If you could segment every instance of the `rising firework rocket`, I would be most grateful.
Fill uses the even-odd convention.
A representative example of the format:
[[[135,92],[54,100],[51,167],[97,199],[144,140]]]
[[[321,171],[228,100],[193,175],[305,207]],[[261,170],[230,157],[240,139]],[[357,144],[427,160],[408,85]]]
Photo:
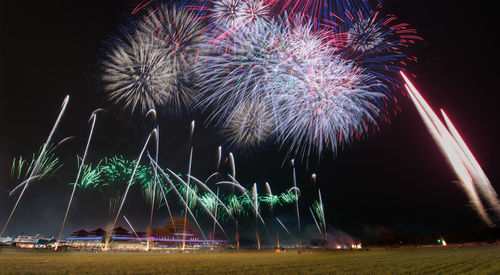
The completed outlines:
[[[405,86],[412,100],[430,133],[442,152],[447,158],[449,162],[459,179],[471,203],[481,219],[489,226],[493,228],[494,224],[488,215],[476,189],[483,193],[484,197],[488,198],[488,202],[497,210],[500,205],[496,193],[489,183],[482,177],[477,180],[470,176],[475,174],[484,175],[482,171],[469,150],[447,117],[444,119],[448,121],[449,130],[446,128],[424,99],[403,72],[400,72],[406,84]],[[450,130],[454,135],[450,134]]]
[[[54,134],[66,109],[67,105],[69,101],[69,95],[67,95],[63,101],[62,105],[61,110],[47,139],[44,144],[28,178],[11,212],[0,233],[0,237],[2,236],[10,221],[23,195],[29,184],[29,182],[32,178],[37,170],[38,166],[43,158],[45,157],[46,150],[49,145]]]
[[[464,158],[465,160],[464,162],[470,174],[473,179],[476,186],[485,200],[486,200],[497,217],[497,219],[500,219],[500,203],[497,194],[486,175],[477,161],[454,126],[451,121],[443,110],[440,110],[443,116],[447,126],[452,135],[465,156]]]
[[[132,184],[134,177],[135,174],[143,155],[149,143],[151,136],[154,135],[156,136],[156,129],[154,129],[148,136],[141,151],[139,155],[136,163],[132,172],[125,191],[120,204],[112,225],[110,229],[107,233],[104,248],[104,250],[107,250],[109,242],[110,239],[115,226],[124,204],[129,191],[130,187]]]
[[[69,211],[79,180],[82,170],[84,167],[84,165],[91,140],[93,133],[97,116],[97,111],[99,111],[99,109],[95,111],[93,111],[89,121],[92,120],[91,128],[90,131],[85,149],[79,169],[76,177],[72,191],[65,214],[57,240],[55,248],[56,251],[64,229],[65,224]]]

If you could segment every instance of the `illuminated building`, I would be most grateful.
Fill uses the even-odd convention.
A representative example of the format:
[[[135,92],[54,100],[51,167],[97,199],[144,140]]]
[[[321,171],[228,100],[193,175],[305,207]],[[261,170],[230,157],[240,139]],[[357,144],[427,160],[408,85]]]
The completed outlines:
[[[38,234],[34,236],[31,236],[21,235],[17,237],[12,239],[12,243],[16,246],[22,248],[44,248],[51,247],[55,243],[55,239],[53,238],[46,238],[43,236]]]
[[[109,245],[110,249],[124,249],[129,250],[144,249],[148,241],[150,242],[149,249],[165,249],[186,248],[190,249],[204,247],[217,247],[226,245],[227,241],[222,239],[208,240],[202,238],[198,232],[194,230],[193,225],[189,220],[180,218],[174,218],[167,222],[163,228],[152,228],[150,236],[142,232],[131,233],[121,227],[114,228]],[[84,230],[80,230],[72,233],[66,240],[66,244],[76,248],[95,249],[103,247],[106,237],[106,231],[100,228],[89,232]]]
[[[13,242],[13,238],[11,237],[1,237],[0,240],[0,244],[9,244]]]

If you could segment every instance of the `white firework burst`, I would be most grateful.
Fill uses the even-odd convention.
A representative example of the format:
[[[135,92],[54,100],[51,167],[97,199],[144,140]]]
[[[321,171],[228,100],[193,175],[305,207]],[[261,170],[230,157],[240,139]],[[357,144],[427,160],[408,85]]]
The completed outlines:
[[[166,82],[164,76],[169,74],[170,70],[164,61],[166,57],[161,47],[155,39],[136,30],[134,30],[130,33],[123,31],[122,37],[115,41],[114,48],[108,53],[107,60],[103,62],[104,71],[101,79],[105,82],[104,90],[108,92],[108,99],[116,103],[123,103],[125,109],[129,109],[133,112],[138,108],[144,112],[163,102],[167,98],[168,88],[171,84]]]
[[[345,59],[353,60],[367,72],[387,84],[388,90],[385,92],[390,93],[393,87],[397,86],[399,81],[399,75],[396,73],[404,69],[407,63],[415,59],[404,53],[404,49],[422,38],[418,36],[416,30],[412,28],[407,24],[398,22],[397,18],[393,15],[381,16],[379,12],[371,12],[368,14],[357,14],[351,17],[346,18],[345,24],[342,24],[342,35],[338,35],[341,41],[338,53],[343,55]]]
[[[214,20],[216,25],[221,25],[229,27],[232,27],[240,23],[240,12],[242,5],[241,0],[218,0],[214,2],[212,12],[212,16]]]
[[[270,9],[268,5],[266,5],[264,1],[260,0],[243,0],[241,7],[238,11],[238,13],[241,23],[245,25],[248,24],[254,23],[254,22],[263,20],[268,22],[270,18]]]
[[[197,76],[194,64],[202,43],[202,28],[193,15],[181,9],[169,9],[164,7],[159,9],[149,16],[145,17],[130,30],[122,30],[122,37],[115,40],[113,47],[107,55],[107,60],[103,62],[104,72],[102,78],[105,83],[105,89],[108,93],[108,98],[115,103],[123,103],[125,109],[130,109],[133,113],[138,107],[143,113],[152,108],[161,107],[168,113],[178,113],[190,106],[195,98],[194,94],[193,83]]]

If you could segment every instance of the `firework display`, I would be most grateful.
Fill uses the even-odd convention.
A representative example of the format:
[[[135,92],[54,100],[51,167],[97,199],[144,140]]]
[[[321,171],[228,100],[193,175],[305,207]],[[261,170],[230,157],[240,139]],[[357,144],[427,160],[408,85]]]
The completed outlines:
[[[189,3],[182,7],[171,7],[166,4],[157,8],[147,4],[138,6],[132,14],[144,13],[111,47],[103,65],[105,86],[109,99],[130,110],[157,108],[171,114],[179,114],[184,110],[201,110],[209,116],[207,122],[217,127],[230,146],[241,151],[250,151],[267,142],[276,143],[290,154],[306,158],[312,155],[320,156],[326,151],[335,151],[344,144],[358,138],[387,118],[392,101],[391,92],[396,85],[395,75],[411,57],[405,56],[404,49],[420,37],[405,23],[396,23],[396,17],[380,15],[379,7],[374,11],[367,1],[299,1],[231,0],[215,0]]]
[[[484,224],[492,228],[500,222],[500,198],[485,173],[448,116],[442,111],[443,123],[403,71],[408,62],[417,61],[405,50],[420,39],[415,30],[392,15],[384,14],[381,0],[324,0],[320,1],[288,0],[193,0],[174,4],[165,0],[151,1],[145,0],[134,9],[128,23],[106,41],[105,52],[100,63],[102,97],[130,123],[135,122],[133,139],[124,138],[119,131],[112,139],[107,136],[114,126],[101,132],[107,120],[102,108],[91,112],[84,146],[62,152],[56,149],[77,135],[64,138],[56,146],[51,144],[70,100],[67,95],[49,135],[38,152],[29,159],[17,157],[12,161],[11,175],[15,183],[9,194],[18,196],[0,234],[2,238],[29,184],[48,179],[68,190],[68,196],[62,196],[61,222],[54,248],[89,247],[107,250],[135,249],[192,252],[205,247],[213,249],[228,247],[239,249],[254,241],[259,250],[276,232],[277,252],[282,252],[278,234],[286,232],[300,255],[308,245],[304,241],[311,237],[310,245],[321,248],[337,236],[334,215],[346,208],[334,207],[346,199],[362,205],[369,194],[341,194],[345,189],[323,196],[320,189],[331,191],[326,185],[334,186],[342,181],[357,184],[358,170],[362,178],[371,178],[378,166],[362,167],[353,173],[339,165],[319,166],[321,160],[376,130],[398,110],[395,90],[405,88],[426,127],[453,170],[472,207]],[[79,219],[69,217],[83,210],[104,209],[110,210],[91,214],[100,222],[106,218],[106,224],[92,232],[76,231],[65,240],[64,235]],[[265,155],[252,163],[254,170],[236,170],[236,164],[248,164],[251,160],[239,158],[238,153],[255,153],[268,147],[284,151],[280,172],[273,166],[276,155]],[[195,119],[181,127],[177,125],[186,113],[194,116],[223,139],[212,158],[206,152],[212,136],[195,127]],[[158,214],[166,208],[170,219],[165,228],[155,227],[167,215]],[[133,215],[144,211],[142,203],[147,206],[148,222]],[[164,127],[163,116],[174,116],[175,124]],[[120,234],[123,219],[134,234]],[[65,165],[64,173],[56,173],[69,158],[71,165]],[[94,203],[82,206],[82,201],[89,198]],[[84,240],[84,246],[67,240]],[[310,160],[317,160],[317,166],[309,167]],[[343,247],[362,248],[352,243]],[[280,173],[287,168],[285,180]],[[119,242],[127,244],[118,248]]]

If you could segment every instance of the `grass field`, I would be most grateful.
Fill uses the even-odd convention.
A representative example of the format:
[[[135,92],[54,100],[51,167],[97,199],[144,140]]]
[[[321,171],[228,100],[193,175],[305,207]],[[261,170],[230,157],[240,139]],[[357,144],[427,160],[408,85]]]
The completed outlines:
[[[478,247],[400,248],[391,250],[379,249],[368,251],[331,251],[309,250],[302,254],[292,251],[285,253],[275,253],[269,250],[260,252],[251,250],[243,250],[239,252],[225,251],[221,253],[211,253],[200,251],[196,254],[132,252],[112,252],[102,253],[80,252],[56,252],[7,249],[0,250],[0,274],[7,274],[121,274],[134,274],[138,273],[155,274],[208,274],[219,273],[232,274],[236,273],[257,274],[397,274],[500,274],[500,246]]]

